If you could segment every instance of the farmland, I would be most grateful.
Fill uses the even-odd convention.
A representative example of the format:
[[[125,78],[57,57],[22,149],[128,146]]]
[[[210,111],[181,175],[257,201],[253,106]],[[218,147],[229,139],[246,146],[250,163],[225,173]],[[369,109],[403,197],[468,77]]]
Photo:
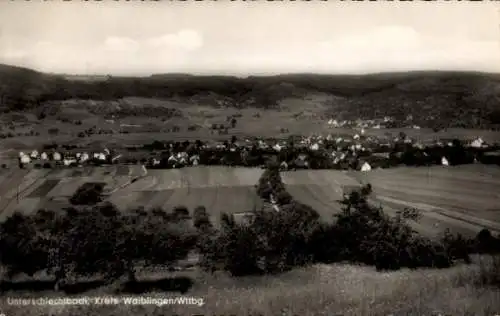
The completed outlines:
[[[141,206],[147,209],[158,207],[168,209],[182,204],[191,210],[200,205],[205,206],[215,220],[223,212],[231,213],[249,211],[262,205],[255,192],[255,186],[263,170],[247,168],[207,167],[203,166],[168,170],[146,170],[139,166],[117,166],[86,167],[75,169],[44,169],[24,170],[20,169],[0,170],[0,209],[3,218],[16,210],[29,213],[41,208],[65,205],[69,197],[82,185],[89,182],[103,182],[105,198],[123,210]],[[390,215],[407,207],[419,209],[423,216],[419,223],[412,223],[416,229],[428,235],[435,235],[447,228],[467,234],[476,233],[483,227],[500,233],[500,193],[500,168],[481,165],[467,165],[458,167],[402,168],[375,170],[367,173],[330,170],[307,170],[283,172],[282,178],[288,190],[297,200],[314,208],[327,220],[342,209],[338,202],[342,197],[344,187],[370,182],[373,187],[371,202],[382,207]]]
[[[490,167],[482,165],[468,165],[448,168],[441,167],[419,168],[398,168],[387,170],[376,170],[366,173],[333,171],[333,170],[286,172],[282,174],[283,181],[287,186],[287,190],[298,200],[315,208],[323,217],[328,218],[334,213],[339,211],[341,206],[338,202],[342,195],[342,186],[360,183],[371,183],[373,188],[372,203],[383,206],[386,213],[392,214],[407,207],[419,209],[424,217],[417,223],[413,223],[416,229],[426,234],[435,235],[448,228],[454,231],[466,234],[476,233],[483,228],[487,228],[493,231],[500,232],[500,211],[498,207],[500,200],[500,169],[496,167]]]
[[[249,211],[260,206],[260,200],[255,193],[254,186],[263,170],[257,169],[210,167],[202,167],[167,170],[146,170],[140,166],[87,167],[75,169],[58,169],[48,170],[42,169],[26,170],[18,169],[2,170],[0,174],[0,210],[3,218],[17,210],[27,213],[33,212],[40,208],[66,204],[67,200],[81,185],[91,182],[101,182],[105,183],[104,193],[107,200],[113,203],[122,210],[142,206],[147,209],[155,207],[170,209],[179,205],[187,206],[191,210],[200,205],[205,206],[216,219],[221,212],[235,213],[241,211]]]

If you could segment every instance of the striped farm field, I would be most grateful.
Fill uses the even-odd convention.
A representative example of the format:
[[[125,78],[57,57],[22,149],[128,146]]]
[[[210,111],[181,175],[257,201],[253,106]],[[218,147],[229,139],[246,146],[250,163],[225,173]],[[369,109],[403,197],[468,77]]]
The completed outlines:
[[[147,170],[140,165],[128,166],[113,165],[102,167],[83,167],[52,169],[13,169],[0,171],[0,214],[4,217],[17,210],[26,213],[33,212],[43,207],[61,207],[74,193],[81,186],[89,182],[105,182],[104,193],[107,199],[123,210],[141,206],[147,208],[159,207],[169,210],[178,205],[186,206],[191,210],[200,205],[205,206],[214,218],[219,217],[220,213],[225,212],[234,213],[248,211],[254,208],[260,208],[261,202],[255,192],[254,187],[263,171],[258,168],[200,167],[166,170]]]
[[[340,210],[340,205],[336,201],[342,191],[342,185],[350,185],[354,183],[369,183],[373,186],[372,202],[383,207],[388,214],[392,214],[407,207],[419,209],[422,213],[423,217],[419,223],[414,225],[418,229],[430,234],[442,232],[446,228],[466,234],[476,233],[484,227],[496,232],[500,232],[500,168],[492,166],[478,165],[464,165],[466,166],[446,167],[412,168],[406,167],[375,170],[369,172],[313,171],[303,171],[295,173],[283,173],[282,177],[289,191],[297,200],[310,205],[316,209],[324,216],[328,216]]]
[[[198,206],[205,206],[212,216],[217,217],[223,212],[234,213],[248,211],[261,206],[260,198],[256,195],[254,187],[263,171],[261,169],[217,167],[195,167],[189,168],[166,170],[148,170],[148,174],[144,177],[110,195],[109,200],[121,209],[127,209],[142,206],[146,208],[160,207],[166,210],[170,210],[175,207],[181,205],[185,206],[192,210]]]

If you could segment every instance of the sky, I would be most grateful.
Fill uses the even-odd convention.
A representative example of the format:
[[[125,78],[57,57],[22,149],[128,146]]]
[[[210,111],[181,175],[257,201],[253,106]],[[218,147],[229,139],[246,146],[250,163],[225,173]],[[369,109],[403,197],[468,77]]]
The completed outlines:
[[[57,1],[2,1],[0,3],[0,63],[26,67],[46,72],[72,74],[147,75],[154,73],[181,73],[235,75],[241,76],[283,73],[366,73],[417,70],[462,70],[500,72],[500,5],[496,2],[461,2],[457,1],[419,2],[266,2],[220,1],[216,2],[174,1],[153,2],[121,1],[84,2],[76,0],[69,2]]]

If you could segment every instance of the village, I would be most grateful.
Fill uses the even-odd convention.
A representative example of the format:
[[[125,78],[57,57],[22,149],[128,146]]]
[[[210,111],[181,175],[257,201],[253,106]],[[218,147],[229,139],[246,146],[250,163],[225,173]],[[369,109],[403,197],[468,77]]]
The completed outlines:
[[[233,166],[264,167],[269,160],[276,161],[282,170],[305,169],[334,169],[370,171],[374,168],[390,168],[401,164],[410,165],[451,165],[473,163],[498,163],[499,144],[488,144],[479,137],[469,141],[461,141],[456,139],[436,140],[425,142],[418,141],[402,133],[395,138],[366,136],[363,126],[355,135],[329,135],[292,136],[285,139],[276,139],[248,138],[238,139],[234,136],[222,142],[204,142],[200,141],[166,142],[155,141],[150,144],[127,146],[111,149],[105,148],[88,152],[83,148],[58,151],[55,143],[50,150],[35,149],[26,152],[22,151],[18,153],[19,168],[39,168],[72,167],[87,165],[128,164],[141,164],[149,168],[177,168],[200,165],[224,165]]]

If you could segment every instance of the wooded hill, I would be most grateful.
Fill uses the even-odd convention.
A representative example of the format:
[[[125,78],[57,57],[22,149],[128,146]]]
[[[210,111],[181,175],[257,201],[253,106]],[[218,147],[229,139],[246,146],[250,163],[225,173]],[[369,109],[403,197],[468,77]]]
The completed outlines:
[[[24,68],[0,65],[0,112],[23,111],[33,109],[49,101],[73,99],[114,100],[130,96],[151,98],[170,99],[179,102],[193,103],[199,97],[213,99],[212,104],[241,108],[254,107],[263,109],[276,108],[280,101],[289,98],[302,98],[312,94],[325,94],[333,97],[323,114],[332,115],[342,119],[369,119],[391,116],[401,120],[412,114],[414,123],[424,127],[454,127],[499,129],[500,125],[500,74],[493,74],[470,72],[423,72],[385,73],[365,75],[342,75],[288,74],[273,76],[253,76],[245,78],[226,76],[199,76],[183,74],[159,74],[146,77],[128,77],[96,76],[94,81],[90,76],[80,80],[79,77],[47,74]]]

